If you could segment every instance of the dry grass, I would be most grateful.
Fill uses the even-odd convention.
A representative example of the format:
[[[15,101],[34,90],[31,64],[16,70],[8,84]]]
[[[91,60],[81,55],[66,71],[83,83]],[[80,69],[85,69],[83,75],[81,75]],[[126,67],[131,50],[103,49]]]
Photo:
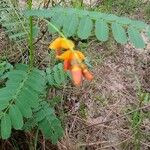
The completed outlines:
[[[63,145],[70,143],[78,149],[98,150],[99,149],[111,150],[134,149],[132,141],[134,136],[132,130],[130,120],[130,115],[119,117],[124,114],[131,108],[136,108],[139,100],[137,94],[138,88],[138,84],[136,78],[138,76],[138,81],[141,85],[143,90],[150,91],[150,85],[148,81],[149,65],[150,58],[148,54],[148,50],[138,50],[129,45],[124,46],[126,47],[121,47],[112,42],[113,46],[108,48],[105,44],[100,44],[93,42],[91,42],[87,51],[87,54],[90,54],[93,65],[94,66],[92,70],[95,77],[94,81],[91,83],[85,82],[81,88],[75,88],[71,90],[70,89],[66,89],[65,93],[67,97],[64,101],[68,101],[72,104],[69,108],[69,115],[66,120],[64,124],[68,124],[66,128],[67,130],[67,137],[62,140]],[[147,117],[143,122],[141,126],[142,133],[150,131],[148,125],[150,121]],[[149,141],[144,141],[146,140],[141,138],[142,150],[147,150],[150,145]],[[84,104],[84,107],[81,106]],[[150,108],[149,106],[146,107]]]

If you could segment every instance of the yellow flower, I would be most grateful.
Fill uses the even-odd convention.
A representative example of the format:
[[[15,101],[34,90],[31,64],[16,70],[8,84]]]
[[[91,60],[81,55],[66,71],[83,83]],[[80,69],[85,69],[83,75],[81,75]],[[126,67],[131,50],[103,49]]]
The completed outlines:
[[[74,47],[74,43],[72,41],[65,38],[60,38],[60,37],[56,39],[49,45],[50,50],[51,49],[58,50],[63,49],[67,49],[65,50],[69,49],[73,49]]]

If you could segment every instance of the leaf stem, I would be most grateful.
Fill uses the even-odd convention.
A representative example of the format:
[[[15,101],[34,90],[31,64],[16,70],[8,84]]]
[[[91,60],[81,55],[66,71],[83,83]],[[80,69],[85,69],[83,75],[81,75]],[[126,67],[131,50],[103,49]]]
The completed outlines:
[[[43,20],[45,21],[53,28],[59,33],[59,35],[63,36],[62,37],[67,39],[63,33],[53,24],[49,21],[45,19]]]

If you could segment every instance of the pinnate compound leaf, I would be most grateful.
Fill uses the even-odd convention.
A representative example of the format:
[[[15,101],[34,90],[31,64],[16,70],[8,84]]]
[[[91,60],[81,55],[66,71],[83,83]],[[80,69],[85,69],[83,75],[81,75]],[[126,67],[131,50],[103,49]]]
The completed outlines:
[[[141,36],[140,32],[135,28],[134,28],[130,26],[128,29],[128,32],[129,38],[132,44],[137,48],[145,48],[145,44],[142,37]]]
[[[26,65],[16,65],[14,68],[7,73],[7,80],[5,86],[0,89],[0,110],[3,115],[0,119],[4,119],[3,124],[5,123],[5,119],[4,116],[6,116],[6,120],[8,123],[8,117],[10,118],[11,126],[15,129],[22,129],[24,123],[23,121],[23,117],[27,118],[31,118],[33,115],[33,109],[38,107],[40,102],[40,97],[43,93],[44,96],[44,91],[46,83],[46,80],[44,71],[41,71],[35,68],[31,69]],[[6,135],[4,132],[3,136],[4,138],[8,138],[11,132],[11,128],[9,131],[10,133]]]
[[[10,117],[7,113],[2,117],[1,122],[1,133],[2,139],[6,139],[10,137],[12,125],[11,126],[11,121]]]
[[[127,36],[124,28],[119,24],[115,22],[113,22],[111,26],[112,27],[112,31],[114,38],[118,43],[122,44],[126,44],[127,42]]]
[[[91,19],[87,16],[84,17],[80,19],[82,20],[80,20],[78,29],[77,33],[79,37],[79,38],[83,39],[87,39],[91,34],[92,29],[93,27],[93,23]]]
[[[109,32],[109,28],[107,24],[104,20],[96,20],[95,27],[95,34],[98,40],[103,41],[107,41],[108,40]]]

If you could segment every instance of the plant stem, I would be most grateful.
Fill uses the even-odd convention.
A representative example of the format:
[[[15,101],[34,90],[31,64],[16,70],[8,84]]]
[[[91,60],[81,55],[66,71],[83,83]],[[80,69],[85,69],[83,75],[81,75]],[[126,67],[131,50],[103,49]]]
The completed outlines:
[[[29,58],[30,62],[28,63],[30,63],[30,67],[32,68],[34,63],[34,52],[33,39],[33,18],[31,15],[29,18],[30,27],[29,38],[29,47],[30,47],[29,51],[30,55],[29,53]],[[28,8],[31,9],[32,9],[32,0],[28,0]]]
[[[34,142],[34,150],[36,150],[37,146],[38,139],[39,129],[37,129]]]

